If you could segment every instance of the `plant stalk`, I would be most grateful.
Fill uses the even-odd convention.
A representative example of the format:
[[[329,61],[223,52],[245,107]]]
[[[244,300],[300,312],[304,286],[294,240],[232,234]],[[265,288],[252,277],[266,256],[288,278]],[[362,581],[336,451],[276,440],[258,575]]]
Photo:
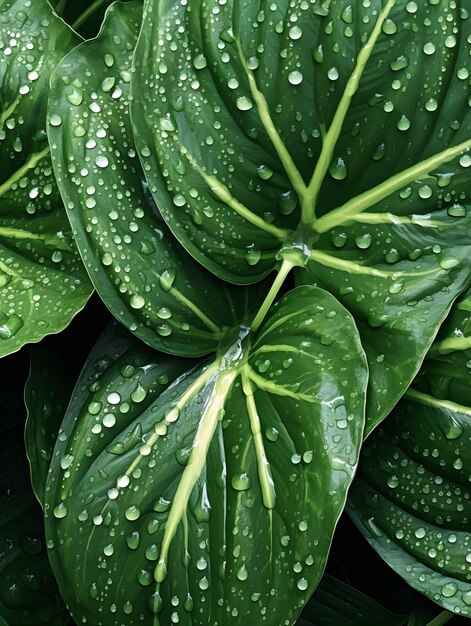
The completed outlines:
[[[295,264],[285,259],[284,259],[281,265],[276,278],[270,290],[260,308],[251,326],[251,331],[257,331],[261,325],[280,290],[287,276],[294,266]]]
[[[448,623],[454,616],[454,614],[449,611],[445,610],[438,615],[431,621],[426,625],[429,626],[441,626],[444,624]]]

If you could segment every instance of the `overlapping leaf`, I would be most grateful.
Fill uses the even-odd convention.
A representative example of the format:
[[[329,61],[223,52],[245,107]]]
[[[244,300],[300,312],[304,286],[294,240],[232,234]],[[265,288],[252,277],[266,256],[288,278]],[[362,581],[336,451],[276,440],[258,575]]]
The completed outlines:
[[[292,291],[275,306],[254,338],[246,330],[227,351],[189,369],[188,362],[150,352],[128,337],[120,338],[112,328],[99,342],[84,369],[65,418],[52,461],[46,496],[47,536],[55,544],[50,554],[59,585],[76,620],[95,621],[106,614],[109,626],[140,623],[218,626],[239,623],[243,616],[273,626],[293,622],[322,575],[333,532],[353,476],[362,435],[366,382],[366,364],[350,314],[327,293],[311,286]]]
[[[311,600],[308,604],[296,626],[416,626],[427,626],[432,616],[429,611],[418,609],[409,615],[399,615],[388,610],[371,598],[353,587],[344,583],[329,575],[325,575]]]
[[[61,600],[47,557],[42,514],[31,488],[27,461],[24,452],[23,434],[24,410],[22,405],[21,386],[18,387],[15,369],[11,370],[4,364],[0,371],[2,384],[0,398],[2,417],[0,428],[0,456],[2,460],[2,471],[0,477],[0,623],[6,623],[10,626],[38,625],[62,626],[68,622],[69,616]],[[2,616],[7,622],[2,622]]]
[[[69,373],[62,363],[62,358],[57,352],[53,352],[41,346],[32,351],[30,374],[25,389],[25,402],[28,413],[25,429],[25,437],[26,451],[30,464],[32,485],[39,502],[43,504],[46,481],[50,461],[62,419],[73,389],[73,382]]]
[[[413,3],[402,0],[362,4],[339,0],[328,2],[220,2],[199,0],[190,4],[172,0],[146,0],[144,25],[135,57],[133,127],[149,186],[166,222],[185,247],[205,266],[225,279],[241,283],[256,281],[274,267],[282,247],[282,257],[300,249],[309,265],[297,272],[298,283],[317,284],[330,291],[351,311],[359,326],[372,374],[368,414],[368,432],[388,413],[414,376],[454,298],[466,287],[470,271],[469,175],[471,136],[468,70],[470,44],[466,38],[470,14],[454,1]]]
[[[255,307],[262,289],[233,288],[218,280],[194,261],[175,240],[162,220],[150,194],[134,148],[128,113],[128,94],[131,75],[131,59],[141,19],[141,4],[131,4],[111,7],[100,37],[82,45],[67,56],[54,73],[50,105],[51,117],[59,115],[62,121],[60,126],[49,125],[49,130],[56,174],[77,239],[78,246],[95,287],[116,318],[150,345],[170,353],[191,356],[206,354],[214,350],[224,336],[240,325],[250,309]]]
[[[40,0],[1,0],[0,5],[0,77],[1,93],[0,116],[0,148],[2,152],[0,186],[0,356],[16,351],[25,343],[38,341],[46,335],[63,329],[84,305],[91,293],[91,287],[72,240],[70,229],[54,178],[46,135],[46,109],[49,79],[53,69],[65,53],[78,43],[78,38],[53,12],[48,3]]]
[[[471,535],[469,531],[471,514],[469,478],[471,471],[469,443],[471,436],[471,350],[469,346],[470,311],[468,294],[456,307],[425,365],[418,388],[411,388],[392,416],[386,420],[384,427],[366,443],[352,496],[350,514],[375,549],[411,585],[449,610],[471,617]]]

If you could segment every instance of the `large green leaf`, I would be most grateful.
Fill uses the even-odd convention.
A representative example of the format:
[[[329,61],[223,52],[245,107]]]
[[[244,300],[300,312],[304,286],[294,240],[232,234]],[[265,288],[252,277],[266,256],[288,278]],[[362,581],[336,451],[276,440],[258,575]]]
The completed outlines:
[[[46,134],[46,108],[51,72],[62,56],[78,43],[78,38],[53,12],[45,0],[0,0],[0,81],[1,89],[0,112],[0,145],[1,155],[0,192],[0,356],[16,351],[25,343],[36,342],[48,334],[62,330],[85,304],[91,292],[91,287],[72,240],[68,222],[53,175]]]
[[[34,496],[29,480],[29,471],[23,441],[24,409],[22,405],[22,359],[15,359],[8,364],[3,360],[0,369],[1,390],[0,401],[2,416],[0,424],[0,457],[2,461],[2,469],[0,475],[0,614],[10,626],[38,625],[61,626],[68,622],[69,616],[61,600],[48,560],[45,542],[43,520],[40,508]]]
[[[25,389],[25,402],[28,413],[25,428],[25,438],[26,450],[30,465],[32,486],[39,502],[43,504],[45,486],[51,458],[60,425],[73,389],[73,381],[67,369],[63,364],[63,356],[41,345],[32,350],[30,372]]]
[[[227,333],[235,334],[248,309],[257,305],[259,289],[231,288],[205,270],[190,257],[173,237],[161,218],[150,195],[134,148],[128,113],[128,98],[132,54],[141,20],[141,4],[132,3],[125,5],[116,4],[109,10],[99,38],[78,47],[59,64],[53,78],[50,103],[51,119],[58,114],[62,121],[60,126],[48,125],[56,174],[76,236],[78,246],[95,287],[115,317],[150,345],[170,353],[194,356],[213,352]]]
[[[368,432],[388,413],[413,378],[454,298],[466,287],[470,273],[471,222],[468,212],[471,123],[469,72],[469,12],[454,0],[411,2],[407,0],[377,0],[353,3],[348,0],[264,2],[145,0],[145,18],[135,56],[132,113],[136,142],[151,191],[166,223],[186,248],[206,267],[223,278],[240,283],[254,282],[273,268],[280,256],[291,259],[296,249],[308,267],[297,270],[297,283],[318,284],[335,295],[353,313],[360,331],[372,374],[367,427]]]
[[[269,625],[292,624],[322,575],[335,525],[344,505],[346,492],[354,473],[363,432],[367,366],[351,316],[330,294],[311,286],[291,291],[276,304],[256,334],[243,330],[238,341],[213,359],[190,367],[188,362],[150,352],[129,337],[119,338],[112,328],[98,344],[85,367],[64,420],[53,457],[46,493],[47,538],[55,545],[49,554],[59,585],[76,620],[110,626],[146,623],[216,626],[239,624],[242,617]]]
[[[368,441],[364,449],[359,474],[352,490],[350,514],[368,540],[388,563],[414,587],[450,611],[471,617],[471,536],[469,531],[471,515],[471,492],[469,479],[471,472],[471,456],[469,444],[471,436],[471,348],[469,344],[470,310],[468,294],[455,308],[440,339],[432,349],[416,388],[410,389],[391,417],[386,420],[383,428]]]

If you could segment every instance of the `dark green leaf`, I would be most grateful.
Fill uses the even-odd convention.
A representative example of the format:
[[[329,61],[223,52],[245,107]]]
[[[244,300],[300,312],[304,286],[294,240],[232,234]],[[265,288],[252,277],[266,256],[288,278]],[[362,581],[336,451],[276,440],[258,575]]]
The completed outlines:
[[[49,466],[60,425],[73,389],[73,381],[60,355],[40,346],[32,350],[30,373],[25,389],[25,402],[28,413],[25,429],[25,436],[26,450],[30,464],[32,485],[37,498],[42,505]]]
[[[471,492],[469,480],[471,472],[471,453],[469,443],[471,436],[471,381],[470,377],[471,349],[465,335],[469,331],[470,311],[468,294],[455,308],[440,339],[433,347],[418,383],[420,387],[410,389],[391,417],[386,420],[383,428],[366,441],[359,473],[351,493],[350,515],[371,544],[395,571],[414,587],[448,610],[471,617],[471,536],[469,532],[471,516]]]
[[[24,451],[23,429],[24,421],[24,410],[21,393],[23,382],[19,376],[23,370],[22,359],[13,359],[8,366],[4,360],[0,369],[0,403],[2,414],[0,429],[0,456],[2,463],[2,470],[0,474],[0,614],[10,626],[38,625],[63,626],[70,618],[60,598],[47,557],[42,514],[30,485],[28,464]]]
[[[315,593],[313,599],[309,602],[296,626],[408,626],[409,618],[405,615],[397,615],[386,609],[377,602],[354,588],[330,576],[325,575]],[[420,622],[416,622],[416,626],[424,626],[430,621],[426,618]]]
[[[46,108],[51,72],[63,55],[78,43],[78,38],[54,13],[45,0],[0,0],[0,41],[1,45],[0,72],[1,97],[0,110],[0,146],[2,157],[0,181],[0,356],[16,351],[25,343],[36,342],[48,334],[62,330],[85,304],[91,293],[91,287],[72,240],[68,222],[53,175],[46,134]]]
[[[131,74],[131,59],[140,23],[142,10],[139,4],[132,3],[125,5],[114,5],[108,12],[100,37],[80,46],[64,59],[54,74],[50,110],[63,119],[60,126],[48,125],[57,177],[77,239],[78,246],[95,287],[115,317],[147,343],[170,353],[188,356],[207,354],[215,350],[223,337],[238,327],[250,308],[257,304],[262,289],[232,288],[218,280],[194,261],[174,239],[160,216],[150,195],[134,148],[128,115],[128,93]]]
[[[96,621],[98,615],[106,615],[107,625],[151,623],[211,626],[238,625],[242,618],[272,626],[292,624],[322,575],[334,528],[344,505],[347,490],[354,473],[362,434],[367,373],[365,360],[351,316],[333,297],[318,288],[306,287],[293,290],[276,304],[255,336],[243,330],[238,341],[213,359],[189,368],[188,362],[152,353],[128,337],[117,341],[112,329],[101,339],[84,369],[64,421],[54,453],[46,494],[47,537],[55,544],[50,555],[58,581],[76,620]]]
[[[144,24],[136,51],[132,111],[135,138],[151,191],[166,222],[183,245],[207,268],[227,280],[248,284],[267,274],[281,256],[305,255],[297,276],[298,284],[317,284],[334,294],[352,313],[359,326],[372,374],[367,423],[368,433],[390,411],[415,374],[454,298],[468,285],[471,266],[471,225],[468,199],[471,134],[469,71],[469,12],[453,0],[418,3],[394,0],[353,3],[343,0],[277,3],[201,0],[186,3],[175,0],[146,0]]]

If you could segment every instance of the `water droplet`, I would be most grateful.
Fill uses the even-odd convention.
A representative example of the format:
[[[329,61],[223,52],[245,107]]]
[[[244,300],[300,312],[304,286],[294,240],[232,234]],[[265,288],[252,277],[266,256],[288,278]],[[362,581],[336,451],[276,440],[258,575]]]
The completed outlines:
[[[109,162],[106,156],[102,155],[96,157],[95,162],[96,165],[101,168],[106,168],[109,164]]]
[[[447,598],[454,596],[457,592],[458,588],[456,584],[452,582],[449,582],[442,586],[441,591],[442,595]]]
[[[140,509],[135,505],[130,505],[125,511],[125,516],[127,520],[132,521],[136,521],[140,516]]]
[[[391,70],[395,71],[399,71],[405,68],[409,65],[409,59],[404,55],[399,55],[395,60],[390,63],[390,66]]]
[[[246,491],[250,489],[251,485],[251,480],[249,476],[245,473],[240,473],[242,474],[235,475],[232,479],[231,483],[233,488],[237,491]]]
[[[62,119],[60,115],[56,114],[52,114],[50,117],[49,121],[51,125],[51,126],[56,127],[60,126],[62,122]]]
[[[372,242],[372,238],[370,234],[369,233],[365,233],[361,235],[360,235],[355,238],[355,242],[357,246],[361,249],[367,249],[371,246]]]
[[[295,70],[295,71],[290,72],[288,76],[288,80],[291,84],[295,86],[300,84],[303,80],[303,74],[299,71]]]
[[[68,513],[68,510],[66,505],[63,502],[61,503],[55,507],[53,512],[55,517],[58,519],[62,519],[66,517]]]
[[[334,159],[329,168],[329,171],[332,177],[337,180],[344,180],[347,176],[348,173],[346,165],[342,157],[338,157]]]
[[[258,176],[263,180],[269,180],[273,175],[273,170],[266,165],[262,164],[262,165],[258,166],[257,171]]]
[[[298,26],[296,25],[289,29],[289,37],[293,40],[297,40],[301,38],[303,33],[302,34],[302,29]]]
[[[241,111],[248,111],[253,108],[253,104],[249,98],[245,96],[241,96],[237,98],[236,103],[237,108]]]
[[[336,81],[339,77],[339,73],[337,68],[336,67],[332,67],[328,70],[327,74],[328,78],[333,81]]]
[[[402,131],[405,131],[409,129],[411,125],[410,121],[406,115],[402,115],[401,117],[396,124],[398,129]]]
[[[176,276],[176,272],[174,269],[164,270],[159,279],[159,285],[162,290],[166,292],[170,291],[174,283]]]
[[[130,304],[132,308],[137,310],[141,309],[145,306],[146,302],[144,298],[141,295],[137,294],[133,294],[130,300]]]

